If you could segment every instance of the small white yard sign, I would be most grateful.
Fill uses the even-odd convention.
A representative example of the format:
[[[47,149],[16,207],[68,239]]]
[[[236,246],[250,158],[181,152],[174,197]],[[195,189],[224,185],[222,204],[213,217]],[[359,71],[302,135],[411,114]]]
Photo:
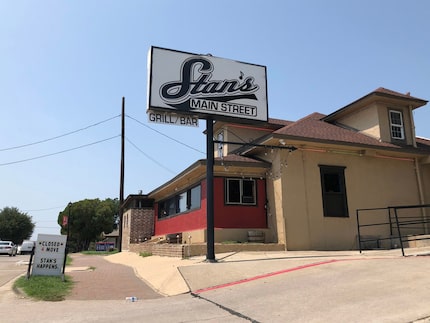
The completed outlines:
[[[39,234],[36,244],[33,264],[32,269],[32,275],[53,276],[58,276],[62,275],[62,271],[65,254],[65,250],[67,239],[67,235],[59,235]]]

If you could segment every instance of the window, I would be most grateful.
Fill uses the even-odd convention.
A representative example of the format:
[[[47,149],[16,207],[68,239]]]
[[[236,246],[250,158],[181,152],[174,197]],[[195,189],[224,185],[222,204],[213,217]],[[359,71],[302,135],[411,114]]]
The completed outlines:
[[[405,139],[404,136],[404,130],[402,114],[400,111],[390,110],[389,112],[390,120],[391,138],[401,140]]]
[[[198,185],[190,189],[174,196],[166,200],[159,202],[158,214],[158,218],[161,218],[181,213],[195,209],[201,208],[201,187],[202,186]]]
[[[255,180],[251,179],[226,179],[226,204],[239,204],[256,205],[256,189]]]
[[[201,186],[199,185],[191,189],[190,192],[192,194],[188,194],[187,199],[188,203],[187,205],[188,209],[192,210],[193,209],[197,209],[201,207]]]
[[[347,197],[346,195],[345,180],[344,171],[345,167],[333,166],[326,166],[320,165],[320,170],[322,194],[324,217],[348,217]]]

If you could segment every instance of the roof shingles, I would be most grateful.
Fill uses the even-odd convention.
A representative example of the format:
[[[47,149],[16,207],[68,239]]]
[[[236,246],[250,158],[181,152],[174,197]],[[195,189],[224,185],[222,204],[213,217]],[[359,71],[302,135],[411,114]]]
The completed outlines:
[[[356,144],[398,148],[399,146],[390,143],[382,142],[375,138],[370,137],[361,133],[332,124],[321,120],[326,116],[322,114],[315,112],[301,119],[294,123],[284,127],[274,132],[274,134],[279,134],[301,138],[338,142],[342,142],[352,144]]]

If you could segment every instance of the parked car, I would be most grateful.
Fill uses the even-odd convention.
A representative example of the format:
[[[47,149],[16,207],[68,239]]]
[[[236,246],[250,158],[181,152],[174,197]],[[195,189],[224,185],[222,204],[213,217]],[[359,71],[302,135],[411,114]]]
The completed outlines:
[[[34,246],[35,246],[35,242],[33,241],[28,240],[24,240],[22,244],[19,246],[18,247],[18,252],[16,253],[24,255],[25,254],[31,254],[32,251]]]
[[[17,247],[13,242],[9,241],[0,241],[0,254],[6,254],[10,256],[16,256],[17,252]]]

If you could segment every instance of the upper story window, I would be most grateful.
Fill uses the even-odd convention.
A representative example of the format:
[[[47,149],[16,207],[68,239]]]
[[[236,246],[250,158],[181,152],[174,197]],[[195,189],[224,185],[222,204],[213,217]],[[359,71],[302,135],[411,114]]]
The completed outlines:
[[[389,113],[390,121],[390,125],[391,135],[392,139],[402,140],[405,139],[404,132],[404,127],[402,114],[400,111],[390,110]]]
[[[256,205],[256,183],[254,179],[242,179],[230,178],[226,180],[226,204],[237,204]]]

